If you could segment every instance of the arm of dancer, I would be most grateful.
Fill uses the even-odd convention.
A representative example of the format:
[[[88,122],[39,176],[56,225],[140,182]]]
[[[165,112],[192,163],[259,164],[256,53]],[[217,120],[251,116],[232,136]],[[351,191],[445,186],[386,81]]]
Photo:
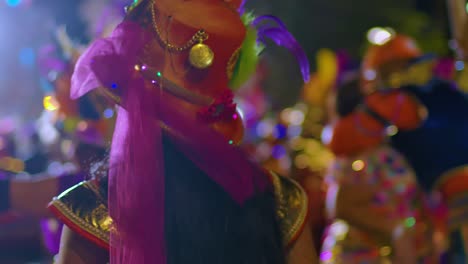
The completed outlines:
[[[64,226],[62,233],[60,250],[56,264],[67,264],[71,263],[78,264],[99,264],[108,263],[108,258],[109,254],[108,251],[95,245],[84,238],[80,235],[76,233],[66,226]]]
[[[271,179],[273,184],[278,205],[278,211],[277,213],[285,247],[287,250],[288,264],[309,264],[318,263],[318,260],[312,236],[311,226],[309,225],[308,216],[310,215],[307,195],[304,189],[296,182],[289,178],[279,176],[271,172]]]
[[[314,242],[313,243],[312,233],[310,225],[306,225],[304,229],[290,250],[288,256],[288,264],[313,264],[318,263],[318,259],[317,254],[315,251]]]

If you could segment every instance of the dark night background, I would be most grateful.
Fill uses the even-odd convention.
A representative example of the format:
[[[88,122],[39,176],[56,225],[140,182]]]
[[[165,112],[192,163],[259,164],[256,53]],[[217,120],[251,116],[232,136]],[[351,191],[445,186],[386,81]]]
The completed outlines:
[[[281,1],[251,0],[247,5],[259,14],[272,13],[282,18],[306,50],[313,66],[315,52],[320,48],[345,49],[355,58],[359,58],[365,45],[365,34],[373,26],[390,26],[401,32],[409,34],[417,39],[425,51],[435,52],[440,55],[449,55],[448,42],[450,35],[448,28],[447,14],[444,0],[358,0],[354,1],[344,0],[295,0]],[[38,88],[37,74],[33,66],[18,65],[18,55],[25,49],[37,50],[40,46],[52,40],[52,32],[55,26],[65,24],[68,32],[75,41],[86,44],[90,39],[86,32],[87,25],[79,15],[81,0],[24,0],[25,4],[15,7],[8,7],[4,0],[0,0],[0,58],[4,62],[0,64],[0,114],[15,112],[33,119],[41,106],[42,91]],[[268,58],[272,63],[271,71],[277,78],[269,80],[266,86],[275,106],[280,107],[292,104],[297,100],[298,92],[301,85],[297,68],[287,66],[294,61],[287,53],[279,49],[272,48]]]

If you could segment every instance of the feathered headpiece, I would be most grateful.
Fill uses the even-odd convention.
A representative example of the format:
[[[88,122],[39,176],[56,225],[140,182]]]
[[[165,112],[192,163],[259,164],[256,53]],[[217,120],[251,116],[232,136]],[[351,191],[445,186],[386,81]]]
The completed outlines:
[[[78,98],[94,89],[114,99],[120,106],[111,152],[109,211],[115,227],[111,235],[111,263],[166,263],[166,251],[164,226],[165,200],[165,179],[162,134],[168,135],[176,147],[231,197],[233,201],[241,205],[256,194],[265,190],[269,183],[264,171],[247,159],[242,151],[233,145],[234,140],[227,138],[217,131],[223,130],[222,126],[239,120],[228,83],[234,88],[240,86],[254,70],[258,48],[269,36],[278,44],[287,47],[295,53],[301,62],[304,79],[309,77],[307,57],[280,20],[270,16],[244,19],[245,35],[227,28],[219,29],[218,21],[210,21],[210,26],[219,32],[200,30],[193,37],[198,39],[186,48],[169,44],[167,40],[158,35],[160,30],[148,20],[155,22],[156,4],[152,1],[136,1],[127,10],[127,19],[119,25],[110,37],[96,41],[83,55],[78,62],[72,81],[72,98]],[[153,44],[164,52],[171,52],[182,58],[193,51],[192,47],[196,46],[204,52],[202,57],[189,58],[208,62],[209,69],[192,69],[177,83],[165,74],[166,62],[160,52],[149,53]],[[233,15],[243,2],[239,0],[223,3],[212,1],[191,1],[176,3],[169,1],[157,1],[158,5],[188,5],[192,7],[210,6],[223,14],[211,14],[217,19],[224,17],[223,23],[241,24],[240,13]],[[187,17],[193,17],[193,8],[182,8],[179,14],[170,16],[181,31],[191,27],[187,25]],[[229,60],[229,53],[237,48],[241,41],[237,42],[239,36],[244,36],[244,42]],[[202,90],[186,89],[185,85],[199,85],[206,84]],[[152,65],[146,64],[146,60],[160,58]],[[188,107],[197,106],[198,112],[189,111]],[[197,13],[197,18],[203,21],[204,17]],[[176,36],[186,38],[182,32]]]

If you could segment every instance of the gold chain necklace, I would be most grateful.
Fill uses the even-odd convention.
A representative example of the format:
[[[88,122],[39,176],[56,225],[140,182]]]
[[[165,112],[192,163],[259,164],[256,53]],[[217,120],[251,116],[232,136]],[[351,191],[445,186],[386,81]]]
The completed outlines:
[[[209,46],[208,46],[202,42],[206,41],[210,36],[202,29],[198,30],[192,37],[192,38],[183,45],[179,46],[173,44],[166,40],[162,38],[162,34],[160,29],[157,24],[156,6],[154,1],[152,1],[151,4],[152,25],[157,37],[161,44],[165,46],[166,50],[173,52],[182,52],[190,49],[189,57],[189,61],[191,65],[198,69],[203,69],[207,68],[211,66],[214,60],[214,53]]]

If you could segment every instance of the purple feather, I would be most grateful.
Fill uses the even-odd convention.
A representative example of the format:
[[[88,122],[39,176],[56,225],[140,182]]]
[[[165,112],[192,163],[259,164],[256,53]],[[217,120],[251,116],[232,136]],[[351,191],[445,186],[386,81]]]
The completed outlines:
[[[241,3],[240,8],[239,6],[238,12],[241,14],[239,15],[243,15],[245,12],[245,5],[247,1],[248,0],[243,0]]]
[[[297,41],[287,29],[285,24],[278,18],[274,16],[270,15],[265,15],[256,18],[252,23],[253,26],[257,28],[258,34],[258,41],[264,43],[266,42],[266,38],[270,39],[278,45],[287,48],[296,58],[299,64],[302,76],[304,81],[308,82],[310,78],[310,65],[307,56],[305,52],[302,48]],[[264,24],[264,23],[271,22],[273,23]]]
[[[266,21],[267,22],[273,22],[277,24],[280,28],[287,29],[286,25],[277,17],[272,15],[261,15],[263,16],[256,17],[254,21],[253,20],[252,25],[256,27],[261,23]]]

